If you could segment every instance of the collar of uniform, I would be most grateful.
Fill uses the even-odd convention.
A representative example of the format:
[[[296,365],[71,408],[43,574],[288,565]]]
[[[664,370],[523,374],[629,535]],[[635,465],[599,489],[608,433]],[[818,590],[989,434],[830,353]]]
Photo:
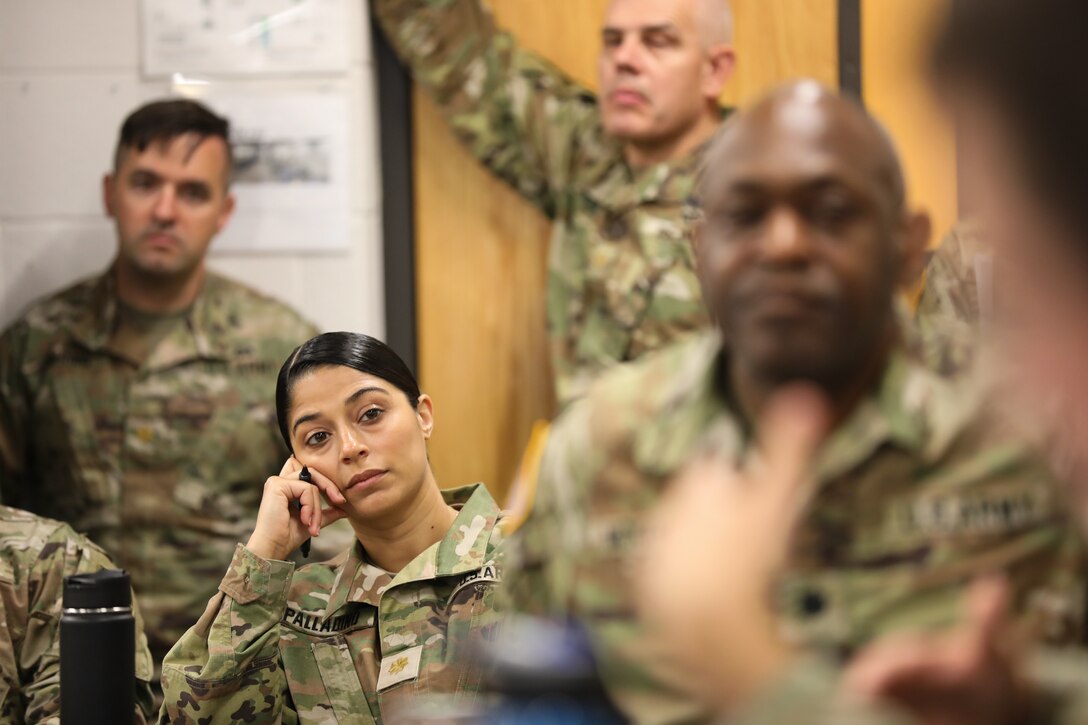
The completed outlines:
[[[459,512],[446,536],[439,543],[436,559],[437,576],[450,576],[476,570],[487,563],[487,553],[492,534],[500,515],[500,509],[482,482],[443,491],[443,496],[448,505],[461,505]]]
[[[144,365],[150,369],[164,369],[192,359],[229,359],[229,351],[220,333],[231,328],[234,311],[231,307],[230,295],[225,294],[225,281],[210,271],[206,271],[203,287],[195,299],[185,325],[179,325],[161,341]]]
[[[976,406],[972,402],[975,390],[946,381],[914,362],[904,348],[895,349],[874,394],[866,397],[834,432],[817,455],[817,480],[834,478],[866,460],[882,443],[889,442],[933,461],[943,453]],[[718,333],[709,333],[679,348],[675,357],[662,359],[662,373],[671,380],[657,406],[654,424],[638,430],[633,447],[634,463],[643,471],[667,477],[679,469],[698,446],[740,462],[749,438],[738,412],[719,388],[719,373],[725,353]]]
[[[944,453],[965,423],[977,409],[977,389],[967,384],[958,384],[942,378],[915,362],[905,346],[893,351],[875,394],[864,398],[821,448],[816,461],[816,479],[822,481],[838,477],[870,458],[881,445],[890,443],[921,458],[924,462],[934,462]]]
[[[622,144],[615,142],[613,154],[608,163],[602,163],[600,172],[596,180],[589,185],[586,192],[591,199],[603,208],[614,211],[627,209],[650,202],[673,203],[694,202],[696,175],[710,140],[708,140],[682,158],[674,161],[663,162],[635,170],[625,160]]]
[[[375,565],[368,560],[361,544],[357,540],[334,582],[330,594],[326,617],[331,617],[348,602],[359,602],[378,607],[383,593],[391,587],[411,582],[431,579],[477,570],[487,562],[487,548],[499,514],[498,507],[483,484],[478,483],[442,491],[443,498],[448,505],[461,505],[458,514],[443,539],[424,550],[403,569],[395,575]]]
[[[91,351],[99,351],[105,347],[118,322],[118,303],[112,264],[91,286],[87,302],[70,321],[67,326],[68,333],[75,342]]]
[[[648,363],[661,370],[646,370],[649,380],[660,376],[669,381],[662,389],[660,400],[652,401],[654,423],[640,428],[635,435],[632,453],[634,463],[640,470],[663,476],[671,475],[691,457],[695,446],[701,445],[720,454],[735,458],[743,450],[745,434],[737,416],[732,412],[729,401],[722,395],[718,382],[724,353],[720,335],[714,330],[660,353]]]
[[[179,325],[176,331],[167,336],[152,353],[144,366],[150,369],[162,369],[193,358],[227,358],[227,348],[215,331],[228,328],[223,324],[231,315],[227,296],[223,294],[224,280],[208,270],[202,289],[195,299],[184,326]],[[93,285],[87,305],[68,325],[69,333],[76,342],[89,350],[98,351],[106,346],[118,322],[119,305],[113,265]]]

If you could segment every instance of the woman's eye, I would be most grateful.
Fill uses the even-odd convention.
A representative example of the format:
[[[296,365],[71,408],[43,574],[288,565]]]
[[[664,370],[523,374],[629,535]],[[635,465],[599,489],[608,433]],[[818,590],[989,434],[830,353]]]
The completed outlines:
[[[373,421],[378,419],[384,412],[382,409],[374,407],[376,408],[370,408],[364,411],[361,417],[362,420],[369,421]]]
[[[318,446],[325,442],[328,438],[328,433],[323,431],[319,431],[310,435],[306,440],[306,445],[311,446]]]

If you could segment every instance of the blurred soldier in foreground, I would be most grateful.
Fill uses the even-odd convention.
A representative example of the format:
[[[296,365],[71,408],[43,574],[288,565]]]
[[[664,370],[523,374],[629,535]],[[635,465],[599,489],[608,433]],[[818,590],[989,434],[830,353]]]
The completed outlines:
[[[760,617],[765,589],[731,592],[745,607],[744,634],[734,641],[704,640],[701,646],[711,652],[767,637],[781,645],[748,659],[719,690],[733,698],[752,695],[776,677],[791,645],[836,660],[884,633],[910,626],[929,630],[956,622],[961,589],[975,574],[999,568],[1010,578],[1014,607],[1036,638],[1066,642],[1078,637],[1082,613],[1081,551],[1043,468],[990,410],[980,391],[941,379],[911,358],[902,341],[894,300],[898,286],[914,278],[930,228],[926,216],[908,211],[898,159],[886,135],[861,109],[810,81],[782,87],[727,123],[711,148],[702,189],[706,216],[696,244],[704,295],[719,330],[610,373],[558,423],[543,465],[539,504],[512,546],[509,584],[520,609],[583,619],[596,643],[606,685],[625,714],[639,722],[685,722],[712,714],[690,694],[702,675],[669,657],[670,623],[636,616],[638,577],[655,582],[666,599],[705,579],[729,588],[739,572],[784,557],[787,565],[776,590],[776,611]],[[759,450],[760,420],[777,394],[800,382],[810,387],[803,420],[823,419],[827,437],[817,444],[816,423],[802,426],[814,454],[810,507],[790,545],[788,529],[779,530],[774,546],[715,549],[713,569],[690,567],[681,559],[646,570],[636,547],[655,548],[654,532],[643,527],[671,478],[702,451],[749,471],[774,465],[777,458]],[[732,615],[703,600],[713,620]]]
[[[0,613],[4,625],[0,633],[0,721],[12,725],[27,723],[59,724],[60,697],[59,626],[65,577],[76,573],[90,573],[115,567],[99,548],[64,524],[0,505]],[[151,684],[153,667],[136,608],[136,709],[134,720],[138,723],[153,722]],[[87,667],[99,666],[94,661],[85,663]]]
[[[1084,490],[1088,488],[1088,391],[1083,362],[1088,356],[1088,331],[1083,322],[1088,305],[1088,217],[1084,203],[1088,190],[1088,72],[1083,63],[1083,29],[1088,23],[1088,6],[1077,0],[961,0],[944,31],[936,53],[940,87],[961,128],[960,164],[990,246],[1002,265],[1000,312],[1016,321],[1014,326],[999,325],[994,342],[1000,361],[1015,360],[1004,382],[1016,387],[1017,414],[1052,415],[1051,400],[1060,395],[1062,406],[1055,447],[1066,453],[1062,466],[1072,469],[1075,508],[1088,534]],[[794,690],[792,722],[839,722],[815,717],[828,703],[865,700],[897,704],[917,722],[947,725],[1077,725],[1088,722],[1088,660],[1083,653],[1027,649],[1006,613],[1008,595],[1002,584],[983,580],[971,588],[962,625],[944,634],[919,633],[878,640],[853,662],[835,697],[833,678],[821,680],[807,664],[779,668],[779,679],[808,680],[807,702]],[[788,529],[797,512],[806,462],[804,436],[779,423],[769,427],[779,443],[776,470],[760,472],[757,483],[771,494],[730,500],[732,516],[716,518],[717,528],[698,530],[701,513],[720,504],[723,481],[737,475],[720,467],[691,472],[661,513],[662,543],[650,550],[658,562],[694,559],[688,566],[699,567],[700,553],[738,541],[756,549],[766,542],[767,529]],[[670,622],[691,625],[674,628],[686,664],[698,671],[714,670],[717,687],[730,682],[732,670],[747,670],[749,657],[763,658],[781,648],[750,635],[744,648],[712,650],[709,639],[729,641],[731,634],[750,631],[750,620],[718,617],[711,622],[705,600],[732,591],[759,591],[779,563],[767,556],[764,567],[733,568],[715,580],[703,579],[672,600],[658,595],[650,607]],[[758,697],[755,711],[785,699],[783,690],[772,687]],[[642,591],[651,595],[676,579],[647,580]],[[753,598],[729,611],[763,608]],[[900,722],[889,718],[853,719],[848,722]]]
[[[113,171],[103,181],[104,206],[117,227],[118,251],[108,270],[37,303],[0,336],[0,492],[5,503],[68,522],[100,544],[130,575],[147,622],[147,633],[155,664],[202,612],[237,541],[254,524],[263,482],[288,454],[279,436],[270,397],[280,361],[315,330],[288,307],[206,269],[205,258],[211,241],[229,220],[235,201],[229,190],[231,162],[227,122],[193,101],[177,100],[151,103],[131,113],[120,130]]]

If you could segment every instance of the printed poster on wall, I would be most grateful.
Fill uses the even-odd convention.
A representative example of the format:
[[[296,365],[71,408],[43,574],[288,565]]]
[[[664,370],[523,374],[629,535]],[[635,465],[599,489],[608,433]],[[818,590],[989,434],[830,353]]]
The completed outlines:
[[[349,0],[141,0],[143,73],[150,77],[207,73],[241,75],[319,72],[345,72],[348,67]]]
[[[347,99],[341,94],[280,93],[273,95],[210,95],[200,100],[230,120],[234,163],[233,191],[237,201],[234,216],[214,244],[217,250],[266,252],[337,251],[348,249],[349,224]]]

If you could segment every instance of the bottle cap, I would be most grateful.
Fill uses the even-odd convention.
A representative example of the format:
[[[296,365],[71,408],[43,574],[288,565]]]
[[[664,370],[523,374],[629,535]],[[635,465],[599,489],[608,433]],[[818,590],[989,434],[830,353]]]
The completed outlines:
[[[131,608],[131,591],[129,574],[123,570],[106,569],[93,573],[77,574],[66,577],[63,596],[63,606],[64,610],[124,608]]]

